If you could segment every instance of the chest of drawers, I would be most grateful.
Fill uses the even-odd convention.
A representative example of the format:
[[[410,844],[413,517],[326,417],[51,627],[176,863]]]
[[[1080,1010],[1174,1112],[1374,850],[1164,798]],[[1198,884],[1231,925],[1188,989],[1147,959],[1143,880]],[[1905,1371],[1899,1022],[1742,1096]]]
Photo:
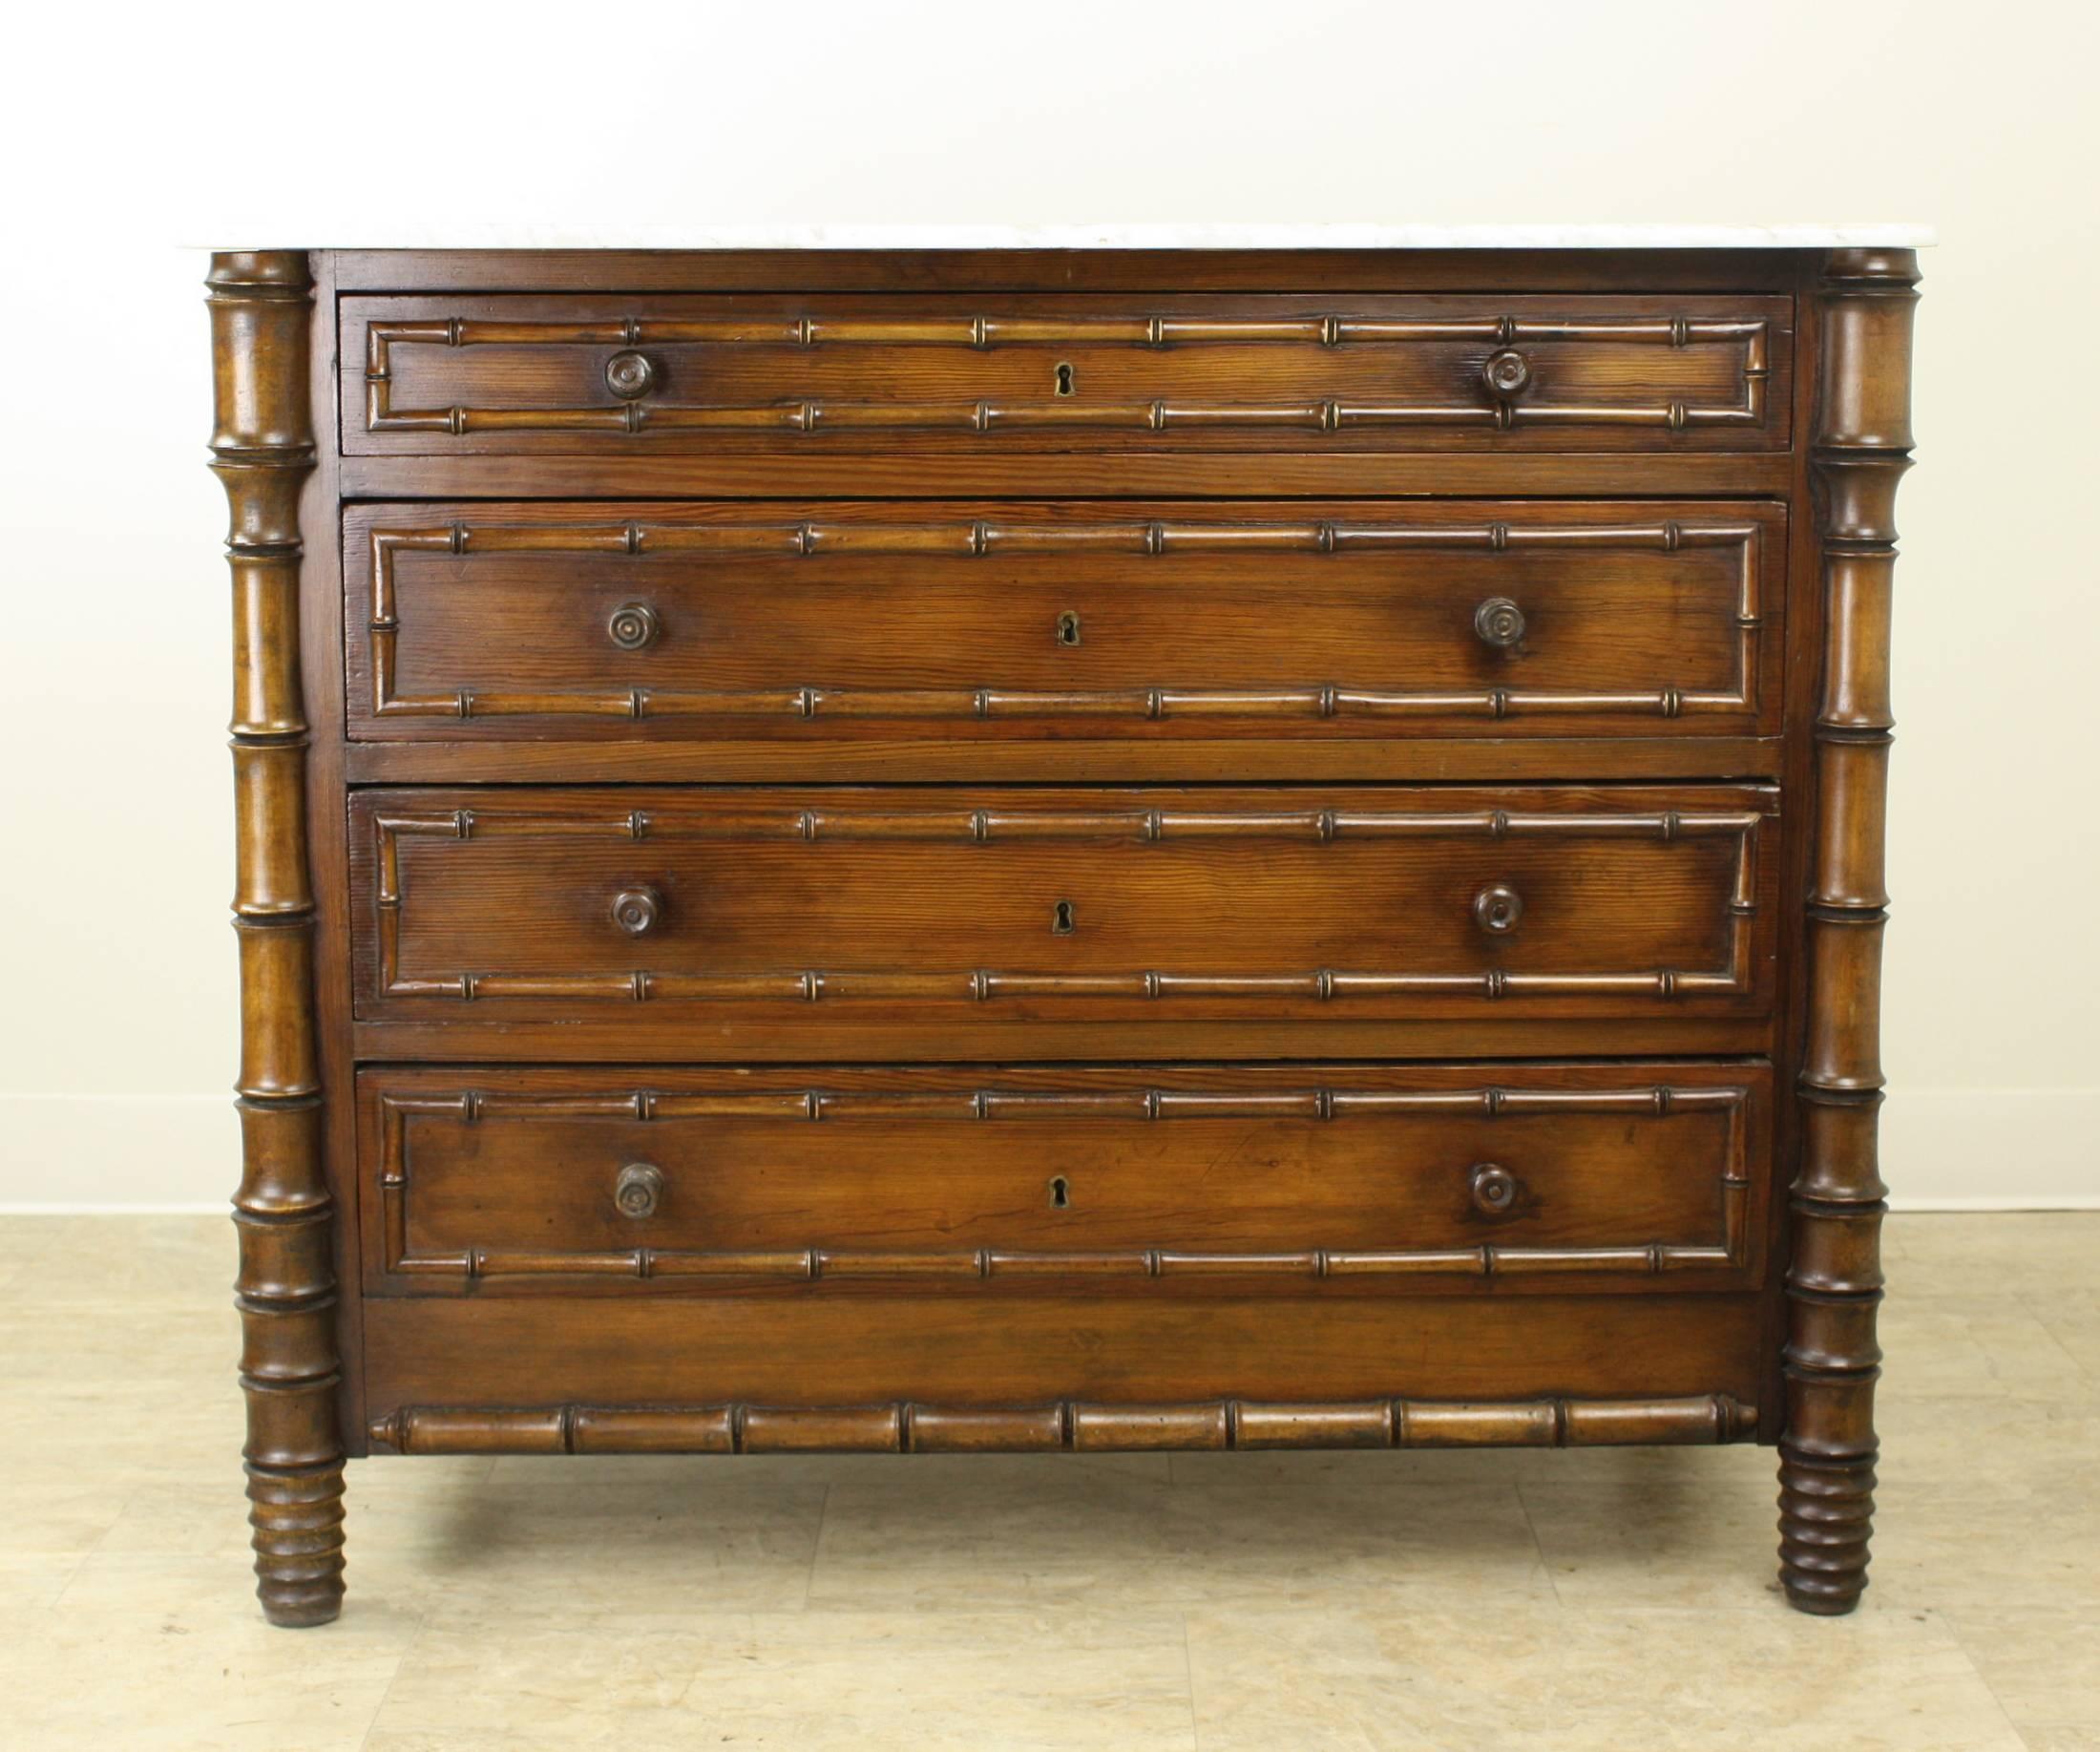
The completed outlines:
[[[263,1609],[279,1624],[324,1623],[341,1602],[343,1464],[365,1454],[1029,1450],[1768,1442],[1779,1447],[1782,1579],[1796,1607],[1843,1613],[1864,1586],[1875,1459],[1878,1008],[1893,497],[1909,457],[1910,250],[1868,245],[1746,250],[227,252],[212,260],[218,471],[231,500],[243,1175],[236,1199],[252,1516]]]

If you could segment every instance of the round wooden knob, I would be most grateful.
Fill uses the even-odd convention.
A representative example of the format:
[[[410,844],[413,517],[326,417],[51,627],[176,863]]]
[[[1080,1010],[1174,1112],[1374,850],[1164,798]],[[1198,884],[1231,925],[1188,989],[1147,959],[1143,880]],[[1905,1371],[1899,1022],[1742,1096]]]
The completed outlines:
[[[1469,1176],[1469,1187],[1474,1204],[1483,1214],[1493,1215],[1506,1214],[1515,1205],[1521,1186],[1514,1175],[1500,1165],[1484,1163],[1472,1167]]]
[[[1531,380],[1530,367],[1522,354],[1512,349],[1505,349],[1489,356],[1483,367],[1483,378],[1489,393],[1499,400],[1509,400],[1521,394],[1528,386]]]
[[[632,1163],[621,1168],[617,1177],[614,1192],[616,1206],[622,1215],[632,1219],[643,1219],[655,1215],[663,1190],[663,1176],[659,1169],[647,1163]]]
[[[613,897],[610,912],[613,922],[630,936],[640,937],[657,926],[662,908],[662,898],[655,890],[644,887],[620,892]]]
[[[638,651],[651,644],[660,634],[660,621],[654,609],[646,603],[637,602],[621,604],[613,610],[607,622],[607,636],[616,646],[623,650]]]
[[[1476,610],[1473,623],[1477,636],[1485,644],[1497,649],[1507,650],[1520,644],[1526,632],[1526,622],[1522,610],[1513,600],[1505,597],[1493,597],[1480,602]]]
[[[647,356],[638,351],[624,350],[613,355],[607,362],[604,374],[607,388],[614,396],[623,400],[636,400],[656,387],[657,368]]]
[[[1512,887],[1502,882],[1483,887],[1473,900],[1473,912],[1477,923],[1482,931],[1492,935],[1506,935],[1515,929],[1522,916],[1523,902],[1520,894]]]

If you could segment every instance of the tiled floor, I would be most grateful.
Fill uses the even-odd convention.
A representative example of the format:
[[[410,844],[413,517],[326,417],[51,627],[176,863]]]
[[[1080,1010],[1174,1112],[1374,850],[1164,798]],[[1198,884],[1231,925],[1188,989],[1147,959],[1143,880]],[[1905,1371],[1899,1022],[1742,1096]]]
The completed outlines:
[[[500,1747],[1201,1748],[1205,1752],[1796,1747],[2100,1750],[2100,1216],[1899,1217],[1890,1224],[1880,1530],[1868,1603],[1849,1620],[1811,1620],[1787,1612],[1773,1590],[1774,1488],[1769,1449],[1090,1458],[376,1461],[351,1467],[348,1608],[332,1628],[286,1634],[260,1622],[247,1575],[227,1225],[211,1218],[19,1218],[0,1222],[0,1744],[49,1747],[486,1752]]]

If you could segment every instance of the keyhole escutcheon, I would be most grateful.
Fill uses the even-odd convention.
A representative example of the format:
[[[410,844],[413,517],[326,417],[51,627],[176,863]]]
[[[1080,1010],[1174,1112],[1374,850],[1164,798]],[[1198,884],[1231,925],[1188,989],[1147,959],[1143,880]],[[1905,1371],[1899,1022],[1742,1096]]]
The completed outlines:
[[[1070,1200],[1068,1180],[1062,1175],[1053,1177],[1048,1181],[1050,1206],[1055,1209],[1062,1209],[1069,1208]]]
[[[1069,397],[1075,393],[1075,374],[1073,366],[1066,362],[1060,362],[1055,367],[1055,394],[1060,397]]]
[[[1060,899],[1054,904],[1052,925],[1053,935],[1072,935],[1076,929],[1076,917],[1073,903],[1067,899]]]
[[[1057,643],[1067,647],[1079,645],[1082,642],[1081,618],[1077,612],[1069,609],[1059,613],[1055,624],[1055,635]]]

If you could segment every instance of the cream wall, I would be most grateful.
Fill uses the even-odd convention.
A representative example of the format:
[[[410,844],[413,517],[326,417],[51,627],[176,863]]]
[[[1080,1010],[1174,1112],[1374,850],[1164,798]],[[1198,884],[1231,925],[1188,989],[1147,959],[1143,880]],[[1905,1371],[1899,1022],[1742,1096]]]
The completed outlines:
[[[532,20],[530,6],[369,8],[33,9],[0,122],[10,171],[0,561],[6,568],[0,916],[9,921],[0,1040],[0,1203],[218,1204],[234,1179],[234,1034],[221,496],[203,469],[208,404],[201,257],[178,244],[382,242],[400,226],[824,222],[1924,221],[1943,239],[1926,257],[1918,379],[1922,461],[1903,493],[1886,1042],[1888,1172],[1907,1201],[2094,1202],[2100,1188],[2100,974],[2092,728],[2100,665],[2091,334],[2100,249],[2092,11],[2012,5],[1503,3],[1480,8],[1292,4],[653,6],[637,1]]]

